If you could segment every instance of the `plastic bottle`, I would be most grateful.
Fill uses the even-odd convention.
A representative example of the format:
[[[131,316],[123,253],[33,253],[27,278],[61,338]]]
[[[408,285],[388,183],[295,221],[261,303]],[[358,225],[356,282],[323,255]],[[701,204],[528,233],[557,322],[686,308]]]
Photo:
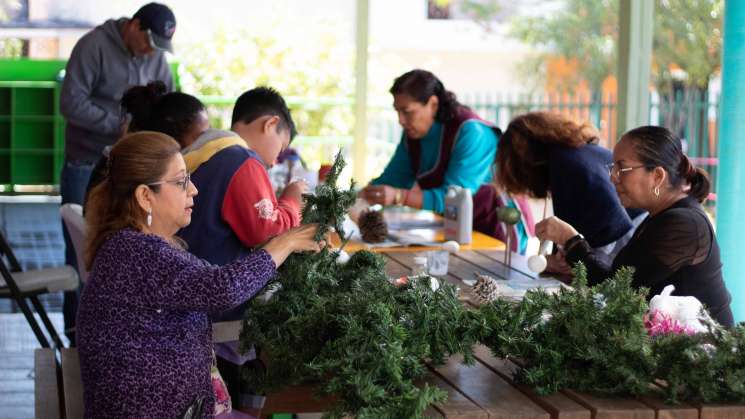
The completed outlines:
[[[417,256],[413,258],[413,265],[411,269],[411,276],[425,275],[428,274],[427,267],[427,256]]]
[[[471,243],[472,238],[473,216],[473,204],[470,190],[457,186],[450,186],[445,197],[444,228],[445,240],[453,240],[462,245]]]

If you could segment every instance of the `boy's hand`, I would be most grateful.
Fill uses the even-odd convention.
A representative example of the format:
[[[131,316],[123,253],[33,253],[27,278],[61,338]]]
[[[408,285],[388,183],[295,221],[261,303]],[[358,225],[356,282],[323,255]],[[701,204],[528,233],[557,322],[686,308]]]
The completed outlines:
[[[295,199],[298,203],[302,203],[302,194],[307,192],[308,188],[308,185],[306,181],[302,179],[299,179],[288,184],[285,188],[281,196],[283,198]]]

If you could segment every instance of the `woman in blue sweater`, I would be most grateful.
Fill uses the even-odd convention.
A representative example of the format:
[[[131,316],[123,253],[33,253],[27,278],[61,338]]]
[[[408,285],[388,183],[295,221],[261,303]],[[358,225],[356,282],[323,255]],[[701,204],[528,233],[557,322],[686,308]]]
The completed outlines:
[[[612,162],[612,152],[597,144],[599,132],[587,122],[580,123],[562,114],[551,112],[533,112],[518,116],[511,121],[502,137],[497,155],[498,180],[509,192],[529,195],[538,199],[551,197],[554,215],[570,223],[585,237],[590,246],[611,256],[615,255],[631,236],[634,224],[642,221],[638,217],[643,211],[624,209],[607,174],[606,166]],[[549,269],[556,272],[568,272],[568,267],[558,255],[549,259]]]
[[[491,182],[500,130],[474,113],[471,109],[459,103],[453,93],[445,89],[443,84],[433,73],[416,68],[397,78],[390,90],[394,100],[393,104],[404,132],[391,160],[381,175],[364,188],[361,194],[368,202],[386,205],[403,205],[443,213],[445,197],[449,186],[456,185],[469,189],[474,196],[474,227],[501,238],[497,226],[482,226],[483,220],[493,213],[497,205],[519,207],[527,216],[528,208],[526,203],[497,192]],[[532,222],[523,220],[510,233],[518,240],[513,240],[516,246],[513,250],[523,251],[527,243],[528,233],[527,228],[532,228]]]

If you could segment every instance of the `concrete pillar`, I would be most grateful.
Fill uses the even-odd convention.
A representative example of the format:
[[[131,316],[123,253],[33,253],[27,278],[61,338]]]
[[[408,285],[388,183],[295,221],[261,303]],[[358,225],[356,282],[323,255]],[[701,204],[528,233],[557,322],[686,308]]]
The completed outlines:
[[[653,33],[654,9],[654,1],[648,0],[621,0],[619,17],[618,82],[618,92],[616,140],[627,130],[649,123],[649,90]]]
[[[717,194],[717,235],[721,250],[724,278],[733,299],[732,304],[735,321],[745,321],[745,218],[745,194],[745,120],[745,63],[745,0],[725,0],[722,64],[722,93],[720,105],[719,134],[719,166]]]
[[[361,185],[368,181],[366,168],[368,123],[367,118],[367,80],[369,18],[369,0],[357,0],[356,13],[356,49],[355,72],[355,117],[354,138],[352,154],[353,160],[353,178]]]

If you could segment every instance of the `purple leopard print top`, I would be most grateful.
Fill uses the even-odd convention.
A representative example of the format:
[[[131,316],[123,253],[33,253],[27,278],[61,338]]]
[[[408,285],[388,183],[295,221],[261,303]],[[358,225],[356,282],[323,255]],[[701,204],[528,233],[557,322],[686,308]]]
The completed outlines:
[[[175,248],[160,237],[128,229],[113,234],[97,252],[91,274],[82,294],[77,321],[78,346],[82,375],[86,418],[176,418],[198,396],[207,397],[204,412],[213,412],[214,396],[210,378],[212,351],[211,325],[207,313],[226,311],[257,294],[276,273],[275,263],[267,252],[260,250],[223,267],[211,265],[185,251]]]

